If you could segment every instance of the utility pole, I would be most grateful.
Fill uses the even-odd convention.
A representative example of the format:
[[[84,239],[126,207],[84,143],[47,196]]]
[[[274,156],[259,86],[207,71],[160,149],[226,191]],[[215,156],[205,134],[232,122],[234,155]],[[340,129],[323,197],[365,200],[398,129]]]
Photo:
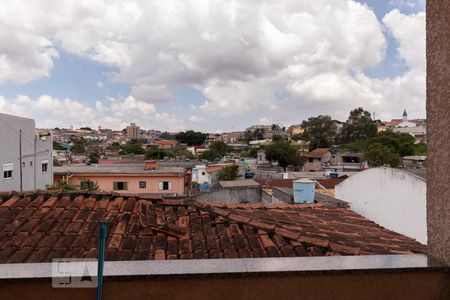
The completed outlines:
[[[20,128],[19,133],[19,165],[20,183],[20,190],[22,193],[23,189],[23,182],[22,165],[22,131]]]

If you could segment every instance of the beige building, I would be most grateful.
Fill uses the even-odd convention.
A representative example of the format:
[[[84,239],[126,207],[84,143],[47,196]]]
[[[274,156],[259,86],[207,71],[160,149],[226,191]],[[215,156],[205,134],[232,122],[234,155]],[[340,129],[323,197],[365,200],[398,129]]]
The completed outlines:
[[[128,193],[177,196],[187,196],[188,194],[190,179],[190,173],[183,167],[160,167],[153,161],[149,161],[144,164],[104,165],[87,166],[83,165],[71,165],[54,168],[54,179],[55,183],[63,180],[75,186],[87,188],[88,185],[97,185],[99,191],[108,192]]]
[[[126,129],[126,135],[127,139],[139,139],[140,137],[140,127],[135,124],[136,123],[131,123]]]

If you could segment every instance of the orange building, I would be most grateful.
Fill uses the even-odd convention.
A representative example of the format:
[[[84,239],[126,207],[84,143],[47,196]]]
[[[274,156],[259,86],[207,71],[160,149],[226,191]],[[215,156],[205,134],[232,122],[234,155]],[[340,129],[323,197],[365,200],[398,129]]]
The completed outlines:
[[[148,161],[143,164],[138,164],[94,165],[90,166],[80,165],[72,165],[54,168],[54,183],[64,180],[78,187],[97,184],[99,191],[110,192],[148,194],[178,196],[188,196],[190,178],[191,174],[185,167],[159,167],[155,161]]]
[[[179,143],[175,140],[157,140],[153,142],[155,143],[154,144],[158,146],[159,149],[163,149],[166,150],[175,148],[178,144]]]

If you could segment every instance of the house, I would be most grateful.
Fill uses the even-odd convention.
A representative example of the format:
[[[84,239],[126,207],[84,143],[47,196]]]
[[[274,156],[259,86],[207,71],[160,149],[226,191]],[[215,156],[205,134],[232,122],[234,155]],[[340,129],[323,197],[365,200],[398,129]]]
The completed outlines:
[[[54,177],[55,183],[63,180],[71,184],[78,186],[82,184],[97,185],[99,190],[105,192],[132,193],[136,193],[173,196],[188,196],[190,177],[190,172],[184,167],[161,167],[154,161],[147,161],[143,164],[123,164],[93,165],[89,166],[83,165],[71,165],[59,167],[54,167]]]
[[[426,167],[426,164],[427,156],[406,156],[402,157],[403,166],[406,168],[422,168]]]
[[[35,133],[35,122],[31,119],[0,113],[0,142],[0,160],[0,166],[1,170],[0,181],[0,191],[20,191],[38,189],[43,189],[48,185],[52,184],[53,179],[52,140],[45,135],[42,140]]]
[[[367,163],[364,159],[364,154],[360,152],[346,152],[342,154],[341,153],[342,163],[342,170],[345,171],[360,171],[368,168],[368,164]]]
[[[427,244],[426,199],[426,180],[424,176],[419,173],[414,174],[402,169],[395,169],[383,167],[368,169],[350,177],[335,187],[336,191],[336,197],[350,203],[351,209],[356,212],[391,230],[395,231],[417,240],[423,244]]]
[[[152,143],[155,145],[160,149],[167,150],[169,150],[177,147],[178,146],[178,142],[175,140],[156,140]]]
[[[331,162],[332,155],[329,148],[318,148],[309,152],[305,155],[307,159],[307,161],[304,166],[303,169],[308,172],[321,171],[323,170],[323,167]]]

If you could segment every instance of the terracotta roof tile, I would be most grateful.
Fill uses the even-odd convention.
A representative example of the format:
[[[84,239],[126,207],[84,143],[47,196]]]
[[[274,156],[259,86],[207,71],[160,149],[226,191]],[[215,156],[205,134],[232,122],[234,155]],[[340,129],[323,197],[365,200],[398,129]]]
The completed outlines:
[[[53,193],[47,192],[31,194],[1,194],[0,219],[0,263],[47,262],[59,257],[97,257],[99,220],[108,220],[108,232],[106,252],[106,260],[122,260],[219,258],[338,255],[388,254],[426,252],[426,247],[408,238],[385,229],[346,208],[335,208],[316,205],[211,204],[194,201],[161,199],[99,193]]]

